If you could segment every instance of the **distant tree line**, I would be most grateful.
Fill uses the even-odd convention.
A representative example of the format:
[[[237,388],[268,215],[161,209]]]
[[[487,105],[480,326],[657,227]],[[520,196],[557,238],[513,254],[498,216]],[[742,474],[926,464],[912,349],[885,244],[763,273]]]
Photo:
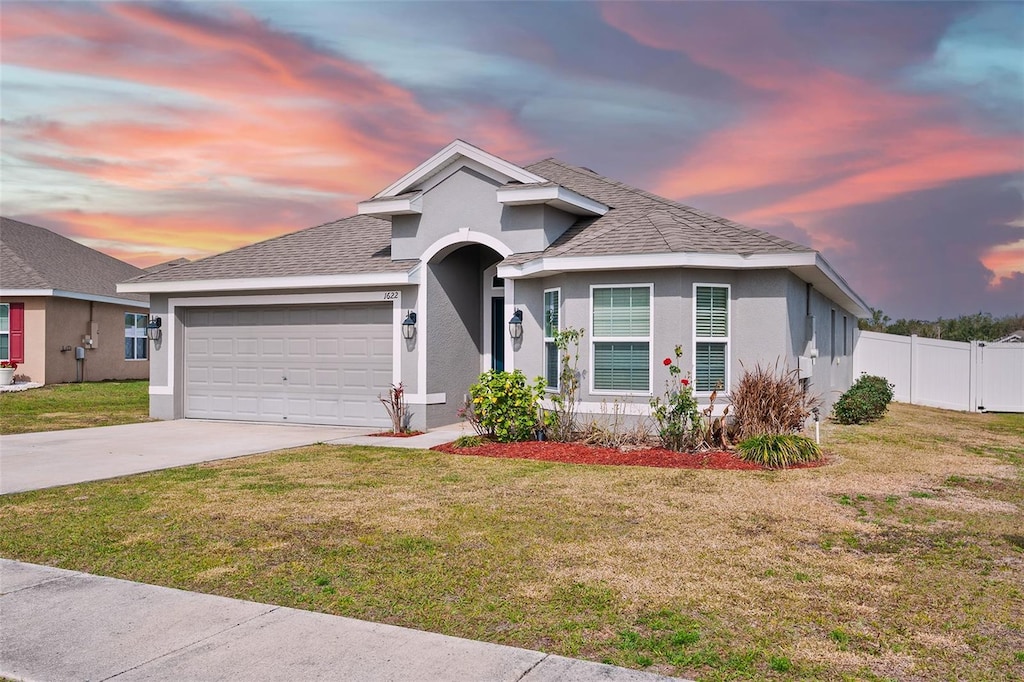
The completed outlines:
[[[871,319],[861,319],[858,326],[862,330],[909,336],[916,335],[922,337],[956,341],[994,341],[1024,328],[1024,314],[1009,315],[997,318],[989,313],[978,313],[950,319],[939,318],[935,321],[912,319],[901,319],[894,321],[881,310],[871,308]]]

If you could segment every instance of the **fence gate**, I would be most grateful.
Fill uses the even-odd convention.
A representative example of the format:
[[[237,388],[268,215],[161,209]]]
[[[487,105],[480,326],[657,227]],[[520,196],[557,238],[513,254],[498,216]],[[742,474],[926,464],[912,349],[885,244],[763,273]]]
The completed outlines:
[[[900,402],[965,411],[1024,412],[1024,343],[955,342],[917,337],[857,331],[853,358],[854,377],[864,373],[886,377],[894,386],[894,399]]]

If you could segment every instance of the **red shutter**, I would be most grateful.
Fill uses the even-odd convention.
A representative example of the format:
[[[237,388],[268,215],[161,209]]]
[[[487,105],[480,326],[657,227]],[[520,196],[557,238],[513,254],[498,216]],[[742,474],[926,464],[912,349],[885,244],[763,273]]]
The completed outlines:
[[[10,361],[17,363],[24,363],[24,303],[9,303],[9,343]]]

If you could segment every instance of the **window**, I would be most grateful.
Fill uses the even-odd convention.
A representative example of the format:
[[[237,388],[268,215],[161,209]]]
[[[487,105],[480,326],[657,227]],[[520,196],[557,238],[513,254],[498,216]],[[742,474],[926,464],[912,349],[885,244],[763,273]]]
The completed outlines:
[[[633,286],[592,287],[592,390],[621,393],[650,393],[650,367],[652,285]]]
[[[697,392],[708,392],[727,389],[728,385],[729,308],[730,288],[726,285],[694,285],[694,327],[695,331],[694,376],[694,387]]]
[[[11,359],[10,354],[10,308],[9,304],[0,304],[0,360],[6,361]]]
[[[147,314],[124,313],[125,347],[125,360],[143,360],[147,358],[147,336],[146,329],[148,318]]]
[[[836,313],[835,309],[831,309],[830,324],[830,350],[832,363],[834,363],[837,354],[836,335]]]
[[[544,357],[546,386],[551,389],[558,390],[559,386],[560,362],[559,352],[554,339],[555,335],[560,329],[560,289],[553,289],[544,291],[544,336],[545,358]]]

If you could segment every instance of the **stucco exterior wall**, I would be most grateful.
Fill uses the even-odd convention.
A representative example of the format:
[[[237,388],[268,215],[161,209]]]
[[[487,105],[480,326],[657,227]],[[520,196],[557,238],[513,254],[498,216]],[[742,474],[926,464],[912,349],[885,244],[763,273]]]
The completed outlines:
[[[124,316],[126,312],[148,314],[148,308],[136,307],[53,297],[47,301],[45,321],[46,383],[64,383],[77,381],[77,369],[74,348],[83,345],[83,337],[92,336],[93,346],[86,349],[82,379],[86,381],[144,379],[149,377],[149,360],[125,360],[124,355]],[[62,352],[61,348],[72,348]],[[26,346],[30,343],[26,337]]]
[[[592,407],[604,400],[647,404],[650,394],[622,397],[604,395],[591,391],[592,353],[590,285],[631,284],[653,284],[652,390],[659,393],[663,392],[668,374],[661,362],[666,357],[674,357],[674,346],[681,345],[684,372],[693,372],[694,351],[693,294],[695,284],[730,285],[729,387],[733,386],[746,368],[757,364],[796,368],[798,351],[794,340],[804,332],[804,314],[794,316],[790,297],[794,276],[786,270],[763,270],[741,271],[701,269],[665,269],[570,274],[515,281],[515,301],[524,312],[526,330],[521,348],[515,354],[515,366],[532,378],[543,373],[543,342],[542,337],[543,293],[544,289],[561,288],[562,326],[588,329],[580,348],[579,367],[583,372],[581,399]]]
[[[500,183],[472,169],[462,168],[423,193],[421,215],[399,215],[392,218],[392,257],[396,259],[419,258],[432,243],[462,229],[474,230],[496,238],[515,252],[527,252],[543,250],[575,221],[576,217],[545,205],[505,206],[496,201],[496,191]]]
[[[427,393],[446,393],[446,403],[430,405],[427,410],[427,427],[458,422],[457,410],[463,406],[463,398],[480,374],[480,357],[483,352],[483,321],[482,272],[499,258],[487,249],[473,245],[454,252],[439,263],[430,264],[427,269],[427,305],[428,323],[426,340],[427,368]]]
[[[24,361],[18,363],[18,368],[15,373],[16,381],[28,381],[42,383],[46,383],[46,303],[48,299],[44,297],[1,297],[0,302],[5,303],[22,303],[24,307]]]

